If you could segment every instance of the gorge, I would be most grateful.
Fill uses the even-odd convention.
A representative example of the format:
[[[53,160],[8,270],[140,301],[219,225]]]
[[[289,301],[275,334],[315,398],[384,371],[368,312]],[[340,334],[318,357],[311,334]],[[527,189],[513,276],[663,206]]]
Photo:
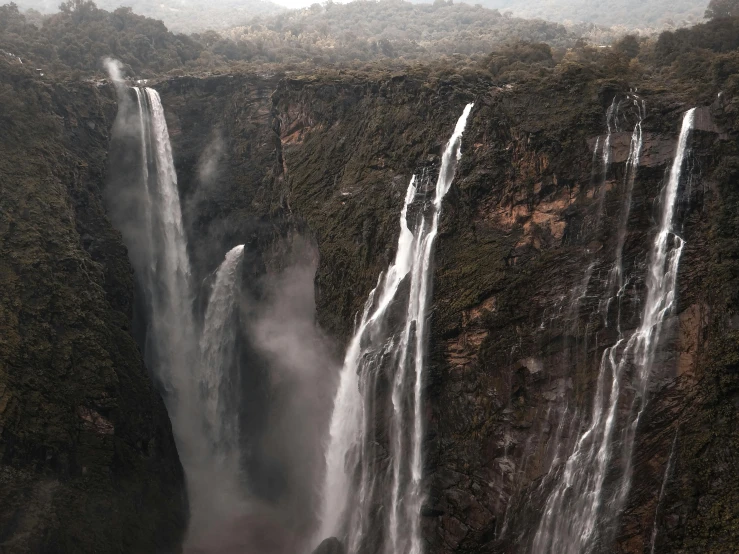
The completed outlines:
[[[605,63],[588,51],[524,72],[420,65],[390,70],[333,69],[164,75],[142,82],[112,62],[110,79],[45,80],[12,58],[0,59],[0,93],[6,94],[0,117],[0,552],[126,552],[375,554],[733,552],[739,548],[737,399],[739,395],[739,91],[732,59],[722,58],[711,66],[715,80]]]

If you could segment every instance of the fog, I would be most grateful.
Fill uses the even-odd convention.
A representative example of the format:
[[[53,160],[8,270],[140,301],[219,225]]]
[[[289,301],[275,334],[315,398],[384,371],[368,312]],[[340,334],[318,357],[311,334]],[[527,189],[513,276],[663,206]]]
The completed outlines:
[[[319,503],[317,495],[322,476],[324,456],[323,450],[339,366],[332,354],[334,350],[329,340],[316,324],[314,282],[318,259],[316,247],[303,237],[296,237],[292,239],[285,269],[277,274],[265,277],[265,296],[247,330],[268,364],[270,397],[269,414],[265,433],[258,447],[266,460],[280,468],[278,489],[272,500],[286,522],[291,522],[295,534],[302,540],[310,539]]]

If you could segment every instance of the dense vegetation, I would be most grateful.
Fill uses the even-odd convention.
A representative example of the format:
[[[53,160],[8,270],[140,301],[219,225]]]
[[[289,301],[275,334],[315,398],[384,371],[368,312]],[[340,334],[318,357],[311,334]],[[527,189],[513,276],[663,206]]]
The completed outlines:
[[[710,19],[734,17],[739,17],[739,0],[711,0],[706,10],[705,17]]]
[[[97,8],[92,1],[72,0],[61,5],[61,12],[45,19],[41,28],[28,22],[15,4],[0,6],[0,50],[29,61],[45,72],[75,70],[88,72],[102,70],[102,59],[107,56],[119,58],[136,72],[144,71],[165,72],[182,66],[198,57],[204,47],[185,35],[175,35],[168,31],[162,22],[136,15],[128,8],[120,8],[111,13]]]
[[[387,58],[401,58],[407,60],[423,60],[458,54],[473,56],[488,52],[500,44],[516,40],[547,42],[554,46],[570,46],[578,38],[592,29],[590,25],[567,28],[561,25],[537,20],[525,20],[502,15],[498,11],[476,6],[438,2],[433,5],[412,4],[401,0],[379,2],[358,1],[347,4],[326,3],[322,6],[316,3],[309,9],[284,13],[233,29],[226,33],[240,48],[249,50],[260,44],[267,44],[276,55],[276,61],[293,62],[309,59],[324,62],[335,62],[347,59],[366,61]],[[217,48],[227,59],[240,53]]]
[[[739,69],[739,19],[728,16],[738,0],[713,0],[708,8],[713,20],[688,28],[664,32],[657,38],[628,35],[604,49],[583,38],[592,27],[567,27],[537,20],[522,20],[477,6],[445,4],[417,5],[397,0],[378,2],[355,2],[345,5],[329,3],[265,18],[222,34],[213,31],[190,35],[171,33],[162,22],[134,14],[129,7],[106,12],[89,0],[71,0],[61,5],[60,12],[39,21],[33,13],[24,15],[15,4],[0,6],[0,59],[7,63],[31,65],[44,73],[60,73],[77,78],[103,74],[102,59],[113,56],[123,62],[128,75],[146,79],[168,73],[231,72],[248,67],[284,71],[299,71],[324,66],[388,70],[419,62],[431,62],[443,71],[462,74],[466,69],[487,71],[507,82],[517,82],[538,74],[544,78],[552,72],[585,71],[598,74],[604,71],[638,79],[654,77],[669,80],[671,75],[695,80],[695,86],[735,86]]]
[[[174,70],[210,70],[237,62],[261,64],[298,64],[350,63],[394,60],[399,63],[437,59],[442,56],[472,57],[486,54],[498,45],[516,40],[545,42],[560,47],[572,46],[581,33],[558,24],[505,17],[496,11],[465,5],[414,5],[403,1],[315,5],[310,9],[287,13],[255,21],[251,25],[234,29],[224,36],[212,31],[194,35],[172,34],[161,22],[135,14],[130,8],[119,8],[112,12],[101,10],[90,0],[71,0],[61,5],[61,11],[40,21],[34,13],[28,19],[13,2],[0,8],[0,50],[28,60],[45,71],[75,70],[85,72],[101,71],[101,59],[111,55],[130,67],[129,72],[144,77]]]

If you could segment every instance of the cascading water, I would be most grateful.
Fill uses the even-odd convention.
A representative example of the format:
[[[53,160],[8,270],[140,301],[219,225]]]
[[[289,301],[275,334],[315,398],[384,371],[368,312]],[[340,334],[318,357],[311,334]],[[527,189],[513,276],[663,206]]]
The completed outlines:
[[[684,243],[674,232],[673,220],[683,165],[694,120],[695,109],[691,109],[684,116],[676,153],[662,200],[662,211],[659,231],[653,243],[646,281],[647,294],[640,325],[630,338],[620,337],[614,346],[603,351],[590,423],[580,436],[571,455],[566,462],[560,478],[547,500],[531,551],[537,554],[547,552],[573,554],[593,551],[600,530],[616,518],[628,494],[631,480],[631,461],[636,429],[646,403],[647,387],[664,321],[674,307],[679,263]],[[604,502],[604,483],[614,450],[613,432],[618,422],[618,409],[624,373],[632,364],[635,369],[632,381],[634,392],[632,408],[624,425],[619,449],[626,466],[611,497]]]
[[[147,334],[146,355],[150,365],[168,393],[167,400],[170,412],[179,413],[177,405],[192,396],[192,383],[188,369],[191,363],[196,332],[192,310],[192,298],[190,282],[190,269],[176,177],[168,132],[160,97],[154,89],[135,89],[139,114],[141,148],[142,186],[141,201],[147,254],[142,258],[141,267],[135,267],[143,283],[150,310],[150,319]],[[176,417],[173,422],[177,426]]]
[[[202,371],[200,386],[205,404],[205,414],[209,437],[217,453],[225,457],[238,452],[239,446],[238,419],[232,416],[235,412],[231,392],[238,387],[238,375],[228,371],[229,362],[233,359],[236,336],[236,332],[233,320],[235,315],[234,297],[236,297],[239,273],[243,259],[244,245],[239,245],[229,251],[216,273],[215,280],[206,311],[200,342],[200,348],[202,359]]]
[[[656,506],[650,545],[650,554],[655,554],[656,543],[658,535],[658,521],[660,513],[660,509],[666,493],[668,482],[673,468],[678,436],[678,430],[676,430],[672,443],[661,486]]]
[[[629,216],[631,212],[632,196],[643,145],[643,137],[642,122],[646,112],[645,102],[634,94],[629,96],[637,110],[637,122],[632,133],[624,178],[624,197],[617,234],[617,240],[615,258],[612,268],[609,274],[606,295],[606,300],[602,312],[607,326],[608,318],[608,312],[614,293],[620,305],[620,301],[623,296],[625,287],[623,267],[623,251],[627,233]],[[620,333],[620,318],[616,318],[618,322]]]
[[[451,185],[461,153],[461,139],[473,104],[465,107],[444,152],[432,204],[419,208],[412,231],[407,222],[409,209],[426,183],[413,177],[408,187],[400,219],[400,233],[395,260],[368,297],[356,332],[349,345],[341,373],[330,426],[330,441],[327,448],[320,537],[337,536],[344,539],[348,554],[363,552],[396,554],[421,552],[420,514],[423,497],[421,488],[422,468],[422,394],[427,316],[432,266],[433,245],[437,234],[443,198]],[[380,456],[379,451],[386,424],[388,433],[387,456]],[[390,391],[390,403],[383,406],[381,392],[386,384]]]
[[[612,139],[612,133],[619,130],[618,125],[618,110],[620,106],[615,96],[606,113],[607,133],[603,144],[601,156],[601,170],[600,175],[598,208],[596,219],[596,229],[600,229],[604,207],[605,197],[607,190],[606,181],[607,181],[612,159],[611,145]],[[596,156],[599,139],[597,140],[594,155],[594,161]]]
[[[194,501],[193,516],[199,516],[203,521],[224,519],[230,514],[242,513],[245,507],[242,481],[239,418],[239,398],[240,382],[238,368],[234,367],[236,339],[236,300],[239,290],[239,281],[244,252],[244,245],[238,245],[230,250],[216,272],[205,315],[199,343],[200,351],[199,395],[195,410],[203,414],[206,445],[187,468]]]
[[[113,217],[118,218],[145,301],[147,318],[144,353],[149,367],[161,385],[187,481],[190,509],[190,538],[206,532],[213,523],[234,514],[234,506],[240,507],[239,482],[238,409],[230,399],[236,388],[229,372],[234,361],[233,297],[236,290],[238,272],[243,256],[243,245],[230,250],[216,275],[201,334],[194,315],[190,265],[169,135],[159,94],[151,88],[134,88],[136,113],[128,115],[131,90],[117,82],[121,109],[119,130],[135,138],[140,147],[139,159],[140,167],[131,189],[115,191],[125,207],[111,206]]]

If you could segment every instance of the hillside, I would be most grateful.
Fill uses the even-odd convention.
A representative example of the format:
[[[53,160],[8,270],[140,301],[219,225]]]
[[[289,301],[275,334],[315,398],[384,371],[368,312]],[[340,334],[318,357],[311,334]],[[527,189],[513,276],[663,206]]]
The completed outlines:
[[[201,32],[209,29],[222,30],[256,16],[269,15],[284,11],[282,7],[268,0],[219,0],[215,3],[204,0],[168,0],[164,2],[152,2],[145,0],[99,0],[95,3],[100,8],[111,12],[120,7],[130,7],[137,14],[160,20],[172,31],[183,33]],[[22,10],[33,9],[45,14],[57,13],[60,0],[19,0],[15,2]]]
[[[225,35],[243,45],[267,45],[275,51],[280,61],[316,60],[320,62],[335,62],[343,60],[365,61],[386,59],[427,60],[458,54],[475,57],[486,54],[497,46],[516,40],[542,42],[561,47],[570,46],[580,37],[593,31],[593,25],[583,25],[567,28],[561,24],[502,16],[498,11],[465,4],[451,4],[423,5],[398,0],[385,2],[353,2],[346,4],[328,3],[322,6],[316,4],[308,9],[283,13],[227,31]]]
[[[266,64],[353,64],[382,61],[401,65],[417,61],[430,61],[452,56],[469,61],[483,57],[496,47],[518,40],[547,43],[555,47],[569,47],[594,28],[591,24],[568,28],[560,24],[506,17],[496,11],[464,4],[435,6],[397,2],[356,2],[345,5],[329,4],[263,18],[248,25],[235,28],[221,34],[212,31],[190,35],[172,33],[162,22],[133,13],[129,8],[119,8],[112,12],[99,8],[92,2],[67,3],[61,12],[47,17],[40,27],[13,5],[0,6],[0,50],[31,61],[44,72],[55,71],[101,72],[104,57],[115,57],[123,62],[129,74],[145,78],[171,71],[211,71],[243,62],[262,66]]]

